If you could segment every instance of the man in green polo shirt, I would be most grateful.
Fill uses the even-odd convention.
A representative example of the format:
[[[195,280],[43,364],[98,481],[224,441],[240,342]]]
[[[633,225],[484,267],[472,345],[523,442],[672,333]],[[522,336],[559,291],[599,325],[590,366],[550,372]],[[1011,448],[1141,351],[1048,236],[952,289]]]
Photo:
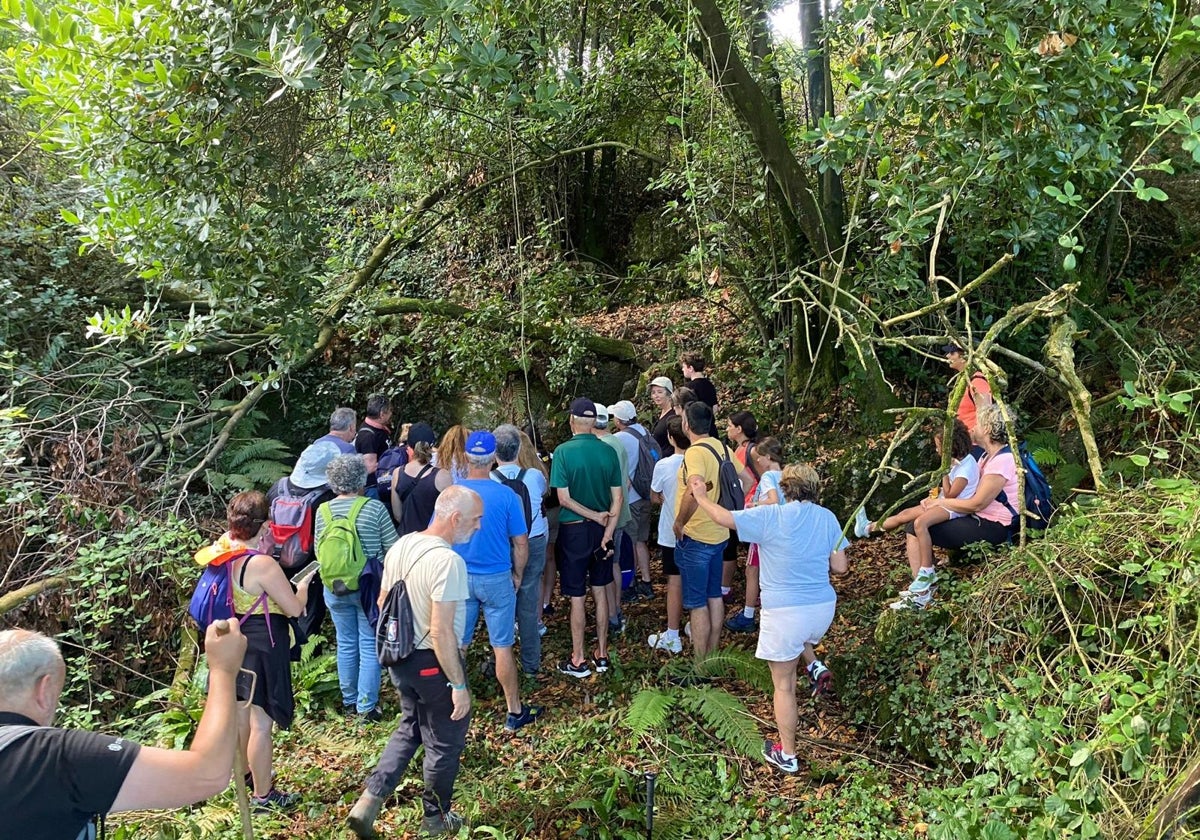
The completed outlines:
[[[586,625],[585,602],[587,587],[591,586],[595,604],[598,641],[593,661],[596,672],[606,672],[609,666],[607,645],[609,608],[606,587],[613,579],[611,549],[623,498],[623,478],[616,452],[592,434],[597,415],[595,403],[588,398],[578,398],[570,405],[570,426],[573,436],[554,450],[549,486],[556,491],[561,507],[557,545],[560,556],[560,584],[562,593],[571,599],[572,656],[557,665],[560,672],[579,678],[589,677],[592,671],[584,654],[584,638]]]

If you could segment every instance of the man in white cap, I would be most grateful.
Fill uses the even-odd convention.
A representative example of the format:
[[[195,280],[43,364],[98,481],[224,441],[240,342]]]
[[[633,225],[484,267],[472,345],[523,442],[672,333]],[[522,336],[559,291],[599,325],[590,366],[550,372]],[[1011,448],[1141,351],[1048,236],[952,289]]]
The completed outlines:
[[[651,520],[650,482],[653,475],[653,462],[658,460],[659,449],[645,428],[638,422],[636,409],[631,401],[622,400],[609,407],[610,418],[618,427],[614,437],[624,448],[628,465],[630,521],[626,524],[625,533],[632,542],[638,578],[621,598],[626,601],[653,599],[653,590],[650,580],[650,572],[648,544]],[[650,453],[650,468],[642,475],[638,475],[638,466],[641,459],[642,441],[648,446]]]

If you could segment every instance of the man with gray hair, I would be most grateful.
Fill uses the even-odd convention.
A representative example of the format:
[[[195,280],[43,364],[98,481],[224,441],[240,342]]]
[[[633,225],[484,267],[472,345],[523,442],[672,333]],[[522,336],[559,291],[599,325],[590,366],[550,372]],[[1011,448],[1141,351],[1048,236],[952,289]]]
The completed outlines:
[[[422,833],[456,835],[464,820],[451,810],[451,800],[470,720],[471,699],[460,649],[466,626],[464,603],[469,594],[468,571],[463,559],[451,546],[467,543],[479,528],[484,506],[478,493],[459,484],[445,489],[435,501],[433,520],[425,530],[404,535],[386,554],[380,599],[381,606],[393,586],[403,581],[412,610],[414,651],[397,665],[388,668],[401,699],[401,719],[348,818],[348,826],[361,838],[376,838],[373,826],[385,801],[394,791],[419,747],[425,748]]]
[[[491,476],[498,480],[501,476],[509,480],[520,480],[526,485],[531,505],[532,519],[528,536],[528,558],[518,587],[516,610],[522,668],[525,674],[534,675],[539,672],[541,661],[541,638],[539,630],[538,610],[541,593],[541,580],[546,560],[546,546],[549,529],[542,502],[548,490],[547,479],[539,460],[534,467],[522,467],[518,462],[522,434],[514,425],[504,424],[495,429],[497,467]]]
[[[228,786],[233,765],[236,723],[235,682],[247,645],[234,619],[225,627],[217,621],[208,626],[205,645],[210,672],[208,700],[190,749],[170,750],[142,746],[113,736],[54,728],[52,724],[66,677],[65,665],[57,644],[42,634],[20,629],[0,631],[0,813],[4,813],[4,836],[33,840],[87,840],[96,836],[95,818],[111,812],[182,807],[218,794]]]

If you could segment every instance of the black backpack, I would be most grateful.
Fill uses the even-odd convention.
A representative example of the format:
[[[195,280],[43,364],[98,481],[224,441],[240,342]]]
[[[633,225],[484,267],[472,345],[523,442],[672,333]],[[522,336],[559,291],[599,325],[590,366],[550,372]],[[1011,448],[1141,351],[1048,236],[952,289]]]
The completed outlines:
[[[523,479],[528,470],[527,468],[521,468],[515,478],[509,478],[497,469],[493,469],[491,473],[493,478],[511,489],[521,499],[525,520],[527,533],[531,530],[533,522],[533,508],[528,488]]]
[[[720,463],[718,476],[720,489],[720,496],[718,502],[725,509],[731,511],[739,511],[744,509],[745,495],[739,476],[739,471],[731,458],[727,447],[722,444],[724,449],[724,457],[706,443],[698,442],[694,445],[702,447],[714,455]]]
[[[398,665],[401,661],[407,658],[425,638],[415,639],[414,617],[405,579],[420,560],[434,548],[431,548],[419,555],[391,588],[384,602],[376,627],[376,642],[377,654],[380,664],[386,667]]]

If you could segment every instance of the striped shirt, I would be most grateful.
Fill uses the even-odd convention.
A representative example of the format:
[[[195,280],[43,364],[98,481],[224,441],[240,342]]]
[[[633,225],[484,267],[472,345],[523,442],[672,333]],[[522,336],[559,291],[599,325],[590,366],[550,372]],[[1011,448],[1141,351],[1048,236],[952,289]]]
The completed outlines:
[[[382,558],[385,553],[398,539],[390,514],[381,502],[373,499],[368,499],[358,514],[355,525],[366,558]],[[345,517],[358,497],[352,498],[336,498],[327,503],[333,519]],[[318,542],[325,525],[323,517],[319,508],[315,514],[315,524],[314,545]]]

